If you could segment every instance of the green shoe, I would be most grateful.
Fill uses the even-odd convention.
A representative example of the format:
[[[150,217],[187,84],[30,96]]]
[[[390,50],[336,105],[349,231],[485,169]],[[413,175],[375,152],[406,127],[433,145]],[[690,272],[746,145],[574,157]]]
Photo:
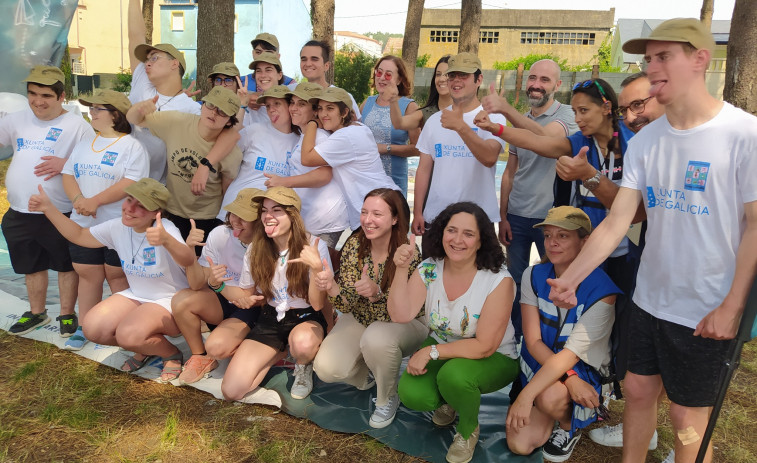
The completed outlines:
[[[55,318],[59,321],[59,330],[60,336],[66,338],[71,336],[77,331],[78,325],[78,319],[75,313],[68,315],[61,315]]]
[[[50,319],[47,315],[46,311],[39,314],[34,314],[30,311],[26,311],[15,324],[10,327],[9,333],[13,335],[23,335],[41,326],[43,326],[50,322]]]

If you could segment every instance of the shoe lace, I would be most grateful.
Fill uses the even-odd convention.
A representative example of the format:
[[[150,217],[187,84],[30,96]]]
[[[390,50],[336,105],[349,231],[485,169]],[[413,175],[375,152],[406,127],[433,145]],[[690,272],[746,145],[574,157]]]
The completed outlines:
[[[569,432],[559,428],[556,432],[554,432],[550,440],[555,447],[561,448],[569,441],[570,437]]]
[[[387,416],[392,413],[395,398],[390,398],[388,402],[384,405],[380,406],[375,405],[375,413],[381,416]],[[372,402],[375,404],[378,398],[371,398]]]
[[[465,439],[460,433],[456,433],[453,439],[453,441],[452,446],[466,448],[464,449],[468,449],[472,440],[473,439]]]
[[[295,380],[294,384],[301,386],[307,386],[308,382],[306,372],[306,366],[297,364],[294,372]]]

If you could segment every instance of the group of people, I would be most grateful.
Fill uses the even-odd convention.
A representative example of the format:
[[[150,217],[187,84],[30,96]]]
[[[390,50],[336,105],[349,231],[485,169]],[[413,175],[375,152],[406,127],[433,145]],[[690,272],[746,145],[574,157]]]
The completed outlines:
[[[569,460],[583,428],[606,415],[601,396],[611,388],[627,397],[623,426],[593,429],[589,437],[606,445],[623,446],[624,462],[640,462],[655,444],[657,398],[667,392],[676,439],[675,462],[692,461],[713,403],[720,363],[735,332],[755,270],[755,177],[748,175],[757,141],[756,119],[708,95],[703,77],[715,43],[698,20],[666,20],[646,38],[627,41],[624,50],[645,55],[647,71],[627,78],[618,97],[606,81],[594,78],[574,85],[569,107],[553,99],[561,84],[559,66],[549,59],[532,64],[527,78],[528,112],[520,115],[500,94],[477,97],[483,80],[480,59],[469,52],[443,58],[436,64],[427,104],[421,108],[409,98],[412,84],[401,60],[387,55],[374,65],[374,94],[359,107],[347,91],[326,84],[330,48],[323,42],[309,41],[301,49],[302,84],[283,75],[275,36],[265,33],[253,39],[252,74],[243,77],[232,63],[218,63],[208,77],[214,88],[197,103],[181,87],[185,58],[170,44],[145,45],[139,0],[129,0],[129,33],[133,78],[130,96],[103,89],[79,101],[90,108],[91,124],[63,109],[63,73],[52,66],[36,66],[26,80],[30,110],[0,119],[0,143],[15,146],[6,182],[11,207],[1,222],[14,271],[25,275],[30,308],[9,331],[21,335],[49,322],[45,307],[48,268],[58,272],[61,298],[60,332],[68,349],[79,350],[89,341],[133,351],[120,368],[130,372],[162,358],[160,381],[186,385],[206,377],[222,359],[230,359],[220,387],[225,398],[238,401],[259,386],[272,366],[290,355],[295,362],[291,397],[302,400],[313,390],[313,371],[324,382],[343,382],[362,390],[377,388],[369,425],[380,429],[391,424],[401,403],[412,410],[433,411],[433,424],[447,427],[460,418],[446,460],[461,463],[471,461],[478,441],[481,396],[512,384],[511,405],[502,417],[511,451],[527,455],[540,448],[548,462]],[[495,189],[496,162],[507,142],[511,150],[498,201]],[[409,156],[419,156],[412,209],[407,200]],[[188,359],[165,337],[183,335],[192,354]],[[529,267],[530,245],[536,244],[543,261]],[[102,300],[105,279],[113,295]]]

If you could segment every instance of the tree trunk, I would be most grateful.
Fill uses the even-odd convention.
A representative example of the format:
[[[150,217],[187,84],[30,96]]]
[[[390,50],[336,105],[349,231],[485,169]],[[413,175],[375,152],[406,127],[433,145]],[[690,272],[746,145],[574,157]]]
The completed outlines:
[[[420,30],[422,16],[424,5],[424,0],[408,0],[408,8],[402,48],[402,59],[407,69],[410,82],[414,82],[414,73],[418,54]]]
[[[757,54],[753,53],[757,45],[757,10],[753,4],[753,0],[736,0],[732,17],[727,53],[726,72],[726,78],[723,97],[726,101],[750,113],[757,115]]]
[[[333,84],[334,80],[334,56],[336,52],[334,40],[334,26],[335,0],[311,0],[311,11],[313,38],[316,40],[328,42],[332,50],[331,56],[329,57],[330,63],[329,69],[326,73],[326,79],[329,84]]]
[[[700,14],[700,21],[705,25],[708,30],[711,29],[712,18],[714,5],[714,0],[703,0],[701,9]]]
[[[197,78],[198,88],[202,90],[203,95],[210,91],[211,85],[204,77],[211,71],[213,66],[220,62],[234,62],[234,35],[229,32],[234,30],[235,0],[198,0],[197,32]]]
[[[482,18],[482,0],[462,0],[461,7],[461,25],[458,49],[458,53],[467,52],[477,54],[480,38],[480,26]]]
[[[145,29],[145,43],[152,46],[153,22],[154,0],[143,0],[142,9],[142,14],[144,19]]]

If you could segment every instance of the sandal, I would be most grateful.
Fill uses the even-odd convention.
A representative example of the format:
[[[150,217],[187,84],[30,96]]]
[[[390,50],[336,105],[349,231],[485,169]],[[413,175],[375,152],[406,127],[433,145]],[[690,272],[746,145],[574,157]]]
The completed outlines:
[[[158,358],[157,356],[145,355],[142,360],[138,360],[133,356],[129,357],[120,368],[123,372],[131,373],[135,372],[139,370],[149,363]]]
[[[183,358],[183,354],[179,351],[177,353],[165,358],[162,358],[163,364],[163,368],[160,376],[157,380],[162,383],[167,383],[172,381],[178,378],[182,371]],[[167,364],[170,361],[177,361],[179,366],[171,366]]]

